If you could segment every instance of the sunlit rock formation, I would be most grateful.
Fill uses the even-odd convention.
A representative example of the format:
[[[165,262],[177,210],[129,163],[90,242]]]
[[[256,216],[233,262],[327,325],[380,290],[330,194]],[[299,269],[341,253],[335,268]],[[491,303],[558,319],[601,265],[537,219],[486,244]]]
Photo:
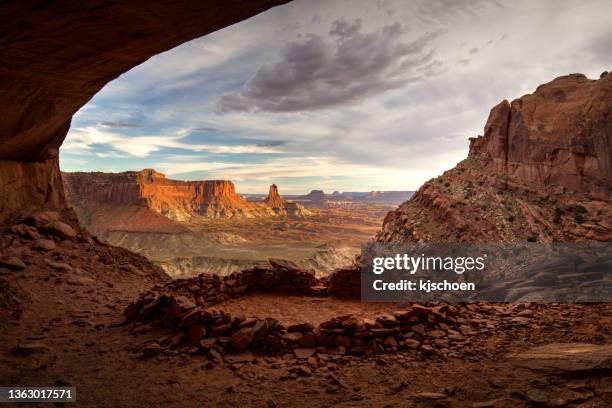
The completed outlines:
[[[476,241],[485,242],[542,241],[610,241],[612,235],[612,75],[592,81],[579,73],[558,78],[537,88],[534,93],[509,102],[503,101],[492,109],[482,136],[471,139],[468,158],[441,176],[426,182],[411,199],[387,215],[378,239],[385,242],[412,241]]]

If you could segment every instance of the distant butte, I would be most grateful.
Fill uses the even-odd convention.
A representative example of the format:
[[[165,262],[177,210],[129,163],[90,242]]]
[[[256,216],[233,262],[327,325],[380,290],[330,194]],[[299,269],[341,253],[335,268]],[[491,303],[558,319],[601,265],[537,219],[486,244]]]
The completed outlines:
[[[269,193],[263,202],[265,206],[271,207],[274,212],[279,215],[289,215],[297,217],[302,217],[312,214],[307,210],[300,204],[292,201],[288,201],[282,198],[278,192],[278,188],[276,184],[272,184],[269,189]]]

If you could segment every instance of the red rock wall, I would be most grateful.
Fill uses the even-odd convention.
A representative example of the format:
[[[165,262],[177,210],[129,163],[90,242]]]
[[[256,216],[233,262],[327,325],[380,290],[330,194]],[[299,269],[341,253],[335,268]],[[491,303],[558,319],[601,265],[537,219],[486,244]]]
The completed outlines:
[[[545,186],[558,185],[582,193],[588,193],[601,199],[609,199],[612,189],[612,75],[598,80],[590,80],[579,73],[558,78],[537,88],[533,94],[526,95],[509,103],[504,100],[492,109],[484,130],[484,136],[471,140],[469,156],[491,159],[491,169],[515,178]]]
[[[138,184],[133,172],[128,173],[111,174],[105,173],[63,173],[63,176],[66,188],[66,194],[72,202],[79,202],[83,200],[94,202],[116,205],[133,205],[144,206],[146,203],[142,196],[140,185]]]
[[[224,180],[198,181],[183,181],[167,179],[164,175],[151,169],[146,169],[139,172],[111,173],[64,173],[65,184],[71,201],[76,205],[92,208],[96,203],[120,206],[138,206],[150,209],[156,212],[174,219],[187,219],[192,215],[220,215],[224,212],[230,213],[237,210],[251,210],[256,207],[249,203],[236,193],[232,182]]]
[[[469,157],[440,176],[426,182],[412,198],[387,214],[376,240],[383,242],[445,242],[449,241],[496,242],[536,241],[541,242],[609,241],[612,234],[612,164],[612,75],[591,81],[579,73],[558,78],[537,88],[534,93],[509,102],[504,100],[492,109],[484,129],[484,135],[470,140]]]
[[[1,168],[9,173],[0,176],[0,191],[11,196],[2,198],[3,206],[0,210],[0,221],[11,213],[23,209],[18,203],[32,203],[27,207],[61,204],[62,189],[57,169],[57,154],[69,127],[72,115],[108,82],[154,55],[252,16],[288,0],[181,0],[167,1],[155,0],[144,3],[134,0],[117,2],[98,0],[79,2],[64,0],[49,2],[41,0],[23,0],[0,4],[0,99],[0,160],[13,160],[39,163],[20,166],[4,164]],[[50,188],[49,201],[39,199]],[[47,165],[46,173],[41,169]],[[35,177],[25,178],[35,173]],[[51,159],[55,164],[47,163]]]
[[[61,178],[57,159],[50,159],[45,161],[27,163],[9,160],[0,160],[0,220],[16,211],[28,213],[41,208],[58,210],[63,208],[65,203],[63,190],[61,186]]]

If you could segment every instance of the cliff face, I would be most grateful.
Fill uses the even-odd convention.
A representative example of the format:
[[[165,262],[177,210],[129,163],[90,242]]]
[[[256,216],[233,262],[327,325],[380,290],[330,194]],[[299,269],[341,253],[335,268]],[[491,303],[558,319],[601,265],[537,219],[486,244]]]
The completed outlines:
[[[612,238],[612,75],[591,81],[579,73],[558,78],[538,88],[533,94],[524,96],[511,102],[503,101],[492,109],[484,129],[484,135],[470,139],[469,157],[441,176],[426,182],[411,199],[387,215],[377,239],[383,242],[414,241],[470,241],[489,242],[540,241],[544,242],[597,240],[606,242]]]
[[[77,207],[89,208],[96,205],[133,206],[146,208],[174,221],[187,221],[196,216],[215,218],[229,218],[237,216],[251,217],[264,215],[260,208],[247,202],[236,193],[232,182],[223,180],[203,181],[181,181],[168,179],[162,174],[150,169],[146,169],[139,172],[111,173],[64,173],[65,184],[69,200]]]
[[[50,209],[63,208],[65,203],[64,194],[61,183],[59,164],[56,158],[42,161],[32,162],[21,162],[9,160],[0,160],[0,221],[14,212],[25,213],[30,213],[43,208]]]
[[[471,140],[469,157],[483,159],[492,171],[539,185],[555,185],[603,199],[609,199],[612,189],[612,76],[606,76],[599,80],[590,80],[579,73],[556,79],[539,87],[534,94],[524,96],[509,103],[506,99],[493,108],[484,129],[484,135]]]

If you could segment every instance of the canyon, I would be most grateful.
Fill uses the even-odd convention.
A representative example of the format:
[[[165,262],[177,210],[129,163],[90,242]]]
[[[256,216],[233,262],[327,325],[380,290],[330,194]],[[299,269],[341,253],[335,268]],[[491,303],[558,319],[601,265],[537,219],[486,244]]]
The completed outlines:
[[[566,304],[551,302],[395,304],[360,302],[359,264],[353,262],[322,277],[309,267],[274,257],[264,262],[239,264],[239,269],[174,279],[144,257],[103,242],[81,227],[84,212],[78,205],[136,208],[157,220],[151,227],[136,223],[134,227],[148,238],[158,228],[169,253],[186,244],[168,245],[193,233],[169,228],[172,224],[193,230],[194,220],[204,220],[201,231],[224,233],[218,239],[245,244],[232,233],[256,224],[250,231],[270,236],[269,220],[279,223],[327,217],[320,225],[336,226],[330,217],[350,217],[344,207],[307,208],[312,214],[303,218],[278,215],[285,201],[273,185],[266,198],[248,206],[265,206],[269,216],[219,218],[245,203],[228,184],[204,188],[207,182],[175,183],[150,170],[136,173],[110,176],[113,185],[105,185],[109,175],[94,174],[65,177],[68,198],[76,209],[11,216],[2,226],[0,273],[2,313],[0,320],[12,328],[1,333],[2,343],[13,346],[3,358],[2,375],[10,384],[23,382],[77,384],[85,402],[96,404],[102,399],[130,407],[135,389],[123,387],[125,367],[147,380],[136,387],[139,403],[165,401],[172,405],[192,406],[191,395],[207,404],[250,403],[295,405],[295,395],[308,395],[308,404],[381,405],[407,402],[414,406],[513,406],[553,405],[578,406],[585,401],[594,406],[607,406],[611,356],[610,303]],[[517,242],[562,240],[571,242],[608,240],[610,200],[605,167],[581,186],[556,182],[556,177],[524,176],[528,169],[540,168],[536,157],[521,170],[521,162],[501,162],[488,151],[495,119],[489,120],[483,137],[472,142],[469,157],[437,179],[427,182],[412,198],[394,210],[378,209],[385,222],[372,225],[380,242],[435,241]],[[585,150],[593,157],[569,168],[577,174],[585,174],[581,163],[605,165],[598,150],[589,149],[585,138]],[[297,224],[288,224],[278,237],[283,243],[289,235],[303,236]],[[169,397],[158,393],[170,384],[179,384],[182,392]],[[587,83],[582,77],[566,76],[551,82],[565,88],[567,80]],[[193,377],[207,380],[205,395],[195,389]],[[93,393],[102,384],[115,384],[112,393]],[[592,131],[593,143],[598,145],[609,133]],[[210,202],[223,206],[224,211],[209,211]],[[555,175],[557,163],[541,167]],[[142,248],[161,249],[142,241]],[[201,194],[211,190],[219,199]],[[106,209],[109,226],[113,211]],[[375,375],[380,381],[363,382]],[[178,220],[189,214],[189,223]],[[600,79],[596,86],[610,86]],[[141,192],[154,191],[155,198]],[[353,214],[363,225],[363,216]]]
[[[349,206],[333,206],[330,198],[314,203],[304,201],[312,207],[308,210],[299,202],[285,199],[280,195],[278,186],[272,183],[267,196],[244,198],[236,193],[233,183],[227,180],[193,181],[171,180],[151,168],[136,172],[112,173],[62,173],[64,191],[68,204],[74,209],[82,226],[103,240],[146,256],[174,277],[194,276],[200,273],[213,273],[223,276],[265,262],[268,258],[281,256],[298,264],[304,268],[314,269],[318,275],[325,275],[337,268],[351,263],[359,254],[362,245],[375,234],[385,214],[393,205],[386,199],[379,202],[372,200],[351,202]]]
[[[80,405],[92,406],[428,406],[527,407],[535,406],[608,407],[612,398],[612,310],[609,302],[582,304],[553,302],[394,304],[358,302],[358,264],[346,265],[322,279],[313,271],[286,260],[273,259],[223,277],[208,274],[176,280],[146,258],[98,239],[80,224],[103,230],[106,226],[84,211],[68,209],[57,156],[73,114],[110,80],[158,53],[261,12],[284,1],[196,1],[153,2],[145,8],[133,2],[53,3],[25,0],[0,4],[2,47],[0,51],[0,110],[3,114],[0,135],[0,372],[4,386],[76,386]],[[374,228],[378,242],[434,241],[519,242],[610,242],[612,75],[594,80],[575,74],[561,77],[510,103],[504,101],[492,110],[483,135],[471,141],[469,157],[438,178],[426,182],[412,198],[387,214],[382,225],[367,225],[359,240]],[[311,231],[309,225],[285,224],[281,217],[234,217],[243,205],[227,182],[174,185],[151,171],[119,177],[118,187],[99,191],[80,184],[87,197],[68,192],[68,199],[76,203],[90,196],[128,209],[104,220],[112,225],[134,229],[127,232],[177,238],[189,235],[179,218],[206,213],[201,231],[230,234],[252,222],[263,236],[278,233],[277,240]],[[333,207],[320,214],[322,225],[352,216]],[[168,195],[167,201],[143,196],[140,183]],[[267,212],[276,213],[280,199],[271,188]],[[330,232],[341,237],[341,226],[330,225]],[[240,241],[233,235],[219,235],[221,240]],[[321,199],[322,191],[308,196]]]

